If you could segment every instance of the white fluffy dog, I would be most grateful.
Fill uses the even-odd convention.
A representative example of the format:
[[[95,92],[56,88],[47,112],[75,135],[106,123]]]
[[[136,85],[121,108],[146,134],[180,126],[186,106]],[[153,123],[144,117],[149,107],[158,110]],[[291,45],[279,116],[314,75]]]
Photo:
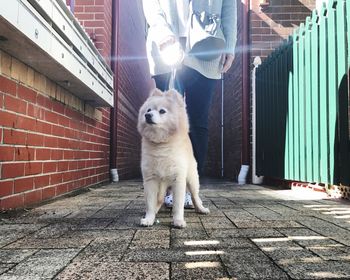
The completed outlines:
[[[142,155],[141,166],[143,178],[146,204],[146,213],[145,217],[141,219],[141,226],[152,226],[155,220],[155,217],[162,205],[167,188],[171,185],[173,194],[173,226],[182,228],[186,226],[184,218],[184,201],[186,189],[186,185],[191,193],[194,205],[197,212],[205,214],[209,213],[209,209],[204,207],[199,196],[199,180],[196,161],[194,157],[191,142],[188,134],[189,130],[188,118],[184,101],[181,95],[176,90],[170,90],[163,93],[156,88],[140,109],[138,120],[138,130],[142,137]]]

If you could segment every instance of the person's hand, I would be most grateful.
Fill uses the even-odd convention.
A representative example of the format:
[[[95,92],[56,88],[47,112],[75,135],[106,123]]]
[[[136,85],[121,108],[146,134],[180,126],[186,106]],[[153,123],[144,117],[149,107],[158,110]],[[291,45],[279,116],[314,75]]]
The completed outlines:
[[[232,54],[223,54],[221,60],[222,66],[221,73],[226,73],[231,67],[234,60],[234,55]]]
[[[176,41],[176,40],[175,36],[168,36],[162,40],[159,44],[159,50],[161,51],[166,47],[175,43]]]

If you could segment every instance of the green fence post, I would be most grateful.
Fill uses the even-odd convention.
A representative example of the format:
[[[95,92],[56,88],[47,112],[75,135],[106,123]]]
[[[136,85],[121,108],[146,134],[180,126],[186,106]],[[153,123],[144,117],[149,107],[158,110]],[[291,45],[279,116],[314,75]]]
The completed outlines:
[[[318,20],[319,18],[315,9],[312,14],[311,40],[311,67],[310,71],[311,73],[311,83],[312,81],[310,92],[311,97],[312,111],[312,142],[313,152],[312,157],[313,175],[312,182],[320,183],[320,133],[320,114],[319,91],[319,78],[320,80],[319,71],[319,29]]]
[[[337,171],[337,176],[336,180],[345,185],[350,185],[350,175],[349,141],[349,113],[348,111],[349,101],[347,79],[347,48],[346,35],[347,31],[346,24],[346,2],[343,0],[337,2],[336,17],[337,60],[336,64],[337,66],[337,90],[336,95],[337,99],[337,103],[339,107],[337,111],[337,121],[338,125],[337,134],[338,142],[336,143],[337,147],[337,153],[335,156],[337,160],[337,164],[335,167]],[[347,10],[350,10],[350,3],[348,2]]]
[[[336,68],[337,54],[336,27],[335,10],[334,8],[337,3],[337,0],[329,0],[327,11],[328,11],[327,30],[328,51],[327,55],[328,59],[328,104],[329,104],[328,108],[329,112],[328,117],[329,125],[329,129],[328,133],[329,137],[329,184],[335,184],[334,171],[335,173],[335,151],[336,145],[335,141],[336,133],[337,105],[337,81]]]
[[[299,110],[299,138],[300,144],[299,151],[300,171],[300,175],[299,180],[306,182],[306,154],[305,135],[306,131],[305,130],[305,27],[302,22],[299,29],[299,50],[298,55],[299,65],[298,69],[299,73],[299,89],[298,93],[299,95],[299,104],[298,102]]]
[[[313,161],[312,163],[313,155],[312,138],[313,134],[312,121],[312,114],[313,110],[318,110],[312,106],[311,97],[311,52],[312,54],[311,45],[311,29],[312,25],[310,17],[307,16],[305,26],[305,147],[306,145],[305,154],[305,163],[306,171],[305,173],[307,182],[313,182]]]
[[[293,123],[293,78],[293,38],[294,37],[290,36],[288,41],[287,58],[287,67],[288,75],[287,77],[288,87],[287,104],[288,108],[286,118],[286,131],[285,152],[286,156],[285,173],[285,178],[289,180],[294,179],[293,175],[294,161],[293,138],[293,131],[294,133]]]
[[[324,4],[321,10],[320,15],[319,21],[320,27],[320,53],[319,58],[320,80],[320,171],[319,169],[321,182],[325,183],[329,183],[329,169],[328,154],[329,150],[328,123],[328,66],[328,61],[327,27],[326,14],[327,10],[325,4]]]
[[[299,131],[299,126],[300,122],[299,117],[299,81],[300,77],[299,68],[299,41],[299,30],[295,30],[293,37],[293,95],[293,114],[292,112],[293,120],[293,146],[294,156],[293,154],[294,159],[293,176],[294,180],[300,180],[300,160],[299,162],[300,157],[299,138],[300,140]]]

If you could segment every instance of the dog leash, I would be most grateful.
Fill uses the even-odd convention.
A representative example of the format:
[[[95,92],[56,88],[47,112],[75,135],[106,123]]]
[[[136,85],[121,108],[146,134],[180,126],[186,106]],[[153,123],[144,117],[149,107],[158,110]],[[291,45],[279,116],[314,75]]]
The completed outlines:
[[[169,83],[168,88],[171,89],[175,89],[175,84],[176,72],[176,70],[177,72],[176,67],[172,67],[172,69],[170,75]]]

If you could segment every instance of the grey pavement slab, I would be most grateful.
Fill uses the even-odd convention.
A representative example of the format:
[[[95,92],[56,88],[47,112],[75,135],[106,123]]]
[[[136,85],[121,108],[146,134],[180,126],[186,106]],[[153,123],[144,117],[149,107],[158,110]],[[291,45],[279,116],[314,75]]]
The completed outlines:
[[[322,262],[310,263],[296,263],[282,266],[283,269],[294,279],[350,279],[350,263],[348,262],[320,261]]]
[[[25,277],[52,278],[70,262],[79,252],[79,250],[71,249],[66,249],[60,250],[54,249],[56,250],[41,250],[39,251],[8,271],[3,275],[0,276],[5,278],[7,277]]]
[[[229,276],[225,268],[221,262],[209,261],[207,262],[198,262],[176,263],[171,263],[171,269],[172,273],[171,275],[171,279],[209,279],[228,279]]]
[[[308,193],[298,194],[290,190],[260,186],[246,185],[240,186],[231,182],[210,180],[204,181],[201,191],[201,197],[212,213],[208,215],[201,215],[192,210],[185,210],[186,228],[180,229],[172,227],[171,209],[161,208],[153,227],[141,227],[139,223],[144,214],[145,206],[141,181],[127,181],[86,189],[76,194],[61,198],[35,208],[21,211],[0,214],[0,279],[18,280],[81,279],[276,279],[350,279],[350,205],[348,201],[330,199],[324,195]]]
[[[128,279],[136,279],[140,280],[147,279],[149,280],[154,279],[162,279],[166,280],[169,279],[169,264],[162,262],[155,263],[149,262],[142,263],[120,262],[109,262],[101,263],[97,266],[91,266],[91,263],[87,262],[84,264],[72,264],[60,273],[55,279],[62,280],[70,280],[77,279],[75,280],[86,279],[119,279],[123,280]]]
[[[1,263],[0,266],[0,274],[2,274],[11,269],[15,264]]]
[[[225,254],[221,256],[223,263],[227,269],[228,272],[233,279],[288,279],[288,275],[281,269],[271,260],[262,252],[257,249],[234,249],[236,250],[229,251]]]
[[[21,262],[38,251],[39,250],[31,249],[20,249],[16,250],[8,249],[7,250],[1,249],[0,252],[0,263],[4,264],[19,263]]]

